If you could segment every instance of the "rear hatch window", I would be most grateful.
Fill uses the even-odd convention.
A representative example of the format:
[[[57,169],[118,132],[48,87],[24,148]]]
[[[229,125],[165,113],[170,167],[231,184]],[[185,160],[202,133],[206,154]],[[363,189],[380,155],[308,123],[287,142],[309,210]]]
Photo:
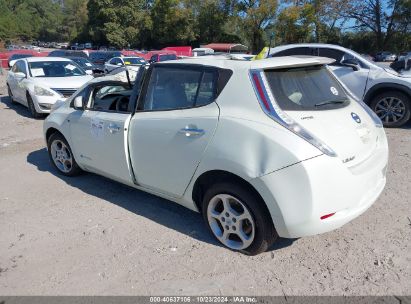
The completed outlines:
[[[271,91],[274,103],[278,105],[278,111],[282,112],[319,141],[332,149],[347,166],[355,166],[371,156],[378,142],[378,135],[372,119],[361,105],[349,97],[341,84],[325,66],[306,66],[297,68],[279,69],[266,69],[264,73],[267,83],[267,88]]]
[[[284,110],[296,111],[307,110],[319,110],[345,107],[350,102],[343,89],[339,83],[331,76],[327,69],[321,66],[308,67],[274,70],[266,70],[265,73],[271,90],[279,106]]]

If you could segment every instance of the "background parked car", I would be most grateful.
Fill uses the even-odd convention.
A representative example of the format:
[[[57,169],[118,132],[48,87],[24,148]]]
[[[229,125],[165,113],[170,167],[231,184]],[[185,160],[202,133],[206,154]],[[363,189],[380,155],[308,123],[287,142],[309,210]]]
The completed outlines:
[[[161,62],[166,61],[172,60],[176,60],[178,59],[177,55],[173,54],[160,54],[162,53],[158,54],[152,55],[149,61],[149,63]]]
[[[9,95],[12,101],[20,103],[28,107],[31,113],[34,118],[39,118],[42,114],[50,112],[51,108],[56,101],[69,97],[81,86],[93,78],[75,63],[69,59],[56,57],[32,57],[17,60],[13,65],[13,68],[9,72],[6,81]]]
[[[9,57],[8,62],[9,67],[11,68],[10,62],[15,60],[24,58],[33,57],[33,55],[31,54],[25,54],[15,53],[17,54],[13,54]]]
[[[360,99],[370,106],[383,122],[385,127],[399,127],[406,123],[411,117],[411,79],[395,73],[392,69],[381,67],[370,61],[353,51],[336,45],[324,44],[293,44],[276,47],[270,50],[270,57],[301,55],[311,55],[331,58],[336,61],[329,66],[340,80]]]
[[[389,52],[383,51],[385,52],[380,52],[376,54],[375,59],[375,61],[380,62],[391,61],[395,61],[397,57],[396,55]]]
[[[107,73],[119,67],[127,65],[128,66],[140,66],[146,64],[146,62],[143,58],[139,57],[131,56],[127,56],[123,57],[116,57],[112,58],[107,62],[105,64],[104,71]]]
[[[107,61],[114,57],[121,57],[122,55],[123,54],[119,51],[112,52],[106,51],[98,51],[90,53],[89,58],[90,62],[94,64],[97,68],[104,70],[104,66]]]
[[[401,52],[399,56],[398,57],[398,61],[405,59],[407,56],[408,58],[411,57],[411,51],[406,51],[408,52]]]
[[[101,74],[105,72],[101,69],[100,69],[97,67],[86,58],[82,57],[67,57],[76,63],[82,68],[86,71],[90,71],[94,74]]]
[[[49,51],[48,57],[78,57],[87,58],[89,57],[86,52],[82,51],[64,50],[55,50],[50,52]]]

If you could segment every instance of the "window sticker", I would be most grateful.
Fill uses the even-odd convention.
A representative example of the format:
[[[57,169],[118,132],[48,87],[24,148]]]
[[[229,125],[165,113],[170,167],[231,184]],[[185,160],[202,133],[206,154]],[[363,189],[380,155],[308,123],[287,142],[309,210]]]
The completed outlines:
[[[33,77],[44,76],[45,74],[43,68],[32,68],[31,71]]]
[[[92,66],[92,64],[87,62],[86,64],[85,62],[86,66]]]
[[[338,94],[339,96],[339,94],[338,90],[334,87],[330,87],[330,89],[332,93],[333,94],[337,96]]]
[[[102,140],[104,137],[104,121],[94,118],[92,118],[90,127],[91,129],[91,133],[93,137]]]
[[[76,67],[74,65],[70,64],[69,63],[66,67],[68,70],[73,71]]]

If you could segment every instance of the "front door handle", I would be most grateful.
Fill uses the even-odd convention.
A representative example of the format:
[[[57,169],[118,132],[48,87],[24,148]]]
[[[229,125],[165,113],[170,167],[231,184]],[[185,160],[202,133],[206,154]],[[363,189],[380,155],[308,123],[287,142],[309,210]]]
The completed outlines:
[[[119,131],[120,131],[121,128],[118,125],[111,123],[108,125],[108,129],[111,134],[116,133]]]
[[[189,125],[184,128],[180,129],[179,132],[180,134],[184,134],[186,137],[190,137],[199,136],[203,135],[205,132],[203,129],[199,129],[195,126]]]

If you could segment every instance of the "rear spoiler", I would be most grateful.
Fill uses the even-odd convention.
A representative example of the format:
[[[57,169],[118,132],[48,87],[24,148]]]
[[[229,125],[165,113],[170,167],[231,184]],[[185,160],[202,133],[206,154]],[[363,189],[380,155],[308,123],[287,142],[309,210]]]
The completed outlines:
[[[335,60],[330,58],[313,56],[298,55],[294,56],[272,57],[264,59],[252,61],[251,66],[252,69],[281,69],[288,68],[309,66],[318,65],[326,65],[331,64],[335,62]]]

